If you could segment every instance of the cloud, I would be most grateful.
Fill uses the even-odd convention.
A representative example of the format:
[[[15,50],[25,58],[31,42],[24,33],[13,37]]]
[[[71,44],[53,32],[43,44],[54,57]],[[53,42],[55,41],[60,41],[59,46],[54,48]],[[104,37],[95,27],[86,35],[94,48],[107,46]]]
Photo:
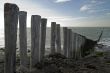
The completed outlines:
[[[97,0],[91,0],[91,3],[97,3]]]
[[[51,27],[49,26],[51,26],[51,22],[55,22],[59,24],[61,24],[61,26],[70,26],[71,24],[75,23],[75,21],[86,18],[84,17],[75,17],[63,15],[51,9],[49,9],[45,7],[43,7],[43,6],[32,2],[28,0],[8,0],[9,4],[10,2],[13,3],[14,3],[18,5],[20,9],[20,11],[27,11],[27,27],[30,27],[31,25],[31,15],[41,15],[42,18],[47,18],[48,19],[47,26]],[[0,8],[0,19],[2,19],[1,22],[0,26],[2,27],[0,28],[4,28],[4,13],[3,15],[4,6],[3,8],[4,4],[5,3],[8,1],[0,0],[1,3]],[[69,23],[70,25],[66,25]],[[74,24],[73,26],[75,26]]]
[[[88,11],[90,8],[91,10],[90,5],[83,5],[80,9],[80,11]]]
[[[72,1],[70,0],[56,0],[55,3],[62,3]]]
[[[0,0],[0,4],[1,2],[0,7],[0,16],[1,22],[0,26],[1,26],[0,28],[3,28],[4,24],[4,16],[3,12],[4,8],[3,7],[5,2],[7,2],[16,3],[19,7],[21,12],[22,11],[27,11],[27,15],[28,13],[27,18],[27,26],[30,27],[31,23],[31,15],[41,15],[43,19],[44,18],[47,18],[48,20],[47,26],[51,26],[51,22],[56,22],[57,24],[61,24],[61,26],[68,26],[77,27],[86,26],[90,26],[89,22],[90,24],[91,22],[91,26],[95,26],[97,24],[95,23],[100,23],[100,22],[93,23],[93,21],[87,21],[88,18],[89,17],[80,17],[82,16],[77,17],[69,16],[61,14],[60,13],[55,11],[56,10],[49,9],[43,6],[44,5],[40,5],[37,3],[33,2],[30,0],[6,0],[8,1],[4,0]],[[88,4],[86,4],[82,6],[81,11],[86,11],[84,12],[88,11],[93,10],[91,6]],[[87,24],[86,21],[88,22]]]
[[[59,16],[57,17],[48,17],[49,20],[52,20],[59,23],[56,24],[61,24],[61,26],[72,27],[80,27],[85,25],[86,24],[82,24],[82,21],[86,19],[87,18],[89,17],[79,17],[65,16]],[[51,25],[50,24],[50,26],[51,26]]]
[[[88,18],[86,17],[75,17],[67,16],[63,16],[61,17],[48,17],[48,19],[52,19],[60,21],[71,21],[83,19]]]
[[[91,0],[90,3],[97,4],[98,5],[99,4],[103,4],[107,2],[104,0]]]
[[[83,12],[91,14],[91,13],[95,13],[107,11],[108,10],[103,8],[105,7],[103,5],[107,3],[109,1],[101,0],[86,0],[85,4],[84,5],[80,7],[80,11]]]
[[[106,14],[106,15],[110,15],[110,12],[109,12],[107,13]]]

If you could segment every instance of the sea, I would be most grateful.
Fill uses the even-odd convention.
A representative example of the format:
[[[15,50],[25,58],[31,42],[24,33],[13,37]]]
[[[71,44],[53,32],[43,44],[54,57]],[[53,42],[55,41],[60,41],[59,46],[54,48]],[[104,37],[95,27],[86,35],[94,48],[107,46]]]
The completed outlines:
[[[101,44],[105,45],[110,46],[110,27],[67,27],[71,29],[72,29],[73,32],[80,34],[84,36],[86,36],[86,38],[94,40],[97,40],[99,37],[102,31],[103,31],[103,33],[100,42],[99,40],[99,44]],[[50,48],[50,44],[51,34],[51,29],[49,26],[46,30],[46,48]],[[31,33],[30,35],[31,31],[30,28],[27,28],[27,46],[29,50],[31,47]],[[0,48],[4,48],[4,29],[0,29]],[[61,43],[63,46],[63,29],[61,26]],[[17,46],[19,49],[19,28],[18,31],[17,36],[18,34],[17,39]]]

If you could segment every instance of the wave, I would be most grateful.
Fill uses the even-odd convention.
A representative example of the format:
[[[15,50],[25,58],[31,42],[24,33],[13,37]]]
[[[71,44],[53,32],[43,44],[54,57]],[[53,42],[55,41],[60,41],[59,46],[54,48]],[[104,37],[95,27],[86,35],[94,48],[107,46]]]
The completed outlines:
[[[98,51],[110,51],[110,38],[105,38],[101,39],[98,43],[98,45],[94,48]]]
[[[105,38],[101,39],[98,43],[98,44],[102,44],[105,45],[110,46],[110,38]]]

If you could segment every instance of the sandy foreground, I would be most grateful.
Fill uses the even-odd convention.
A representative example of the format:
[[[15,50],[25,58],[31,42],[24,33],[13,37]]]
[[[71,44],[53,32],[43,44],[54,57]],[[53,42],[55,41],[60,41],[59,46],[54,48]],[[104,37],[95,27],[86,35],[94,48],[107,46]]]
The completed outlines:
[[[38,64],[37,63],[33,69],[30,72],[28,68],[20,67],[19,64],[19,59],[17,59],[17,73],[20,73],[20,71],[23,73],[110,73],[110,52],[106,52],[102,53],[99,53],[88,56],[82,59],[75,61],[77,60],[72,59],[68,59],[64,56],[60,54],[49,55],[45,57],[45,59],[40,62]],[[0,73],[4,73],[4,59],[3,55],[0,55]]]

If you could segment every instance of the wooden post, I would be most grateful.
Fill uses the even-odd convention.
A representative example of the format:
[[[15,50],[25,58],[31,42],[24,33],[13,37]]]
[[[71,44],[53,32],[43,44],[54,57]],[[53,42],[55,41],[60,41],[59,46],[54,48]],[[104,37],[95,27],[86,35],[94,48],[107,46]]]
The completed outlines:
[[[75,44],[76,42],[75,47],[75,58],[77,61],[78,57],[78,34],[76,32],[76,35],[75,33],[76,37]]]
[[[76,51],[76,59],[81,59],[81,50],[82,38],[80,34],[77,34],[76,41],[77,39],[77,41],[76,45],[77,43],[76,48],[77,48]]]
[[[78,34],[78,59],[81,59],[81,50],[82,38],[80,34]]]
[[[60,28],[60,24],[57,24],[56,27],[56,43],[57,53],[60,53],[61,55],[61,41]]]
[[[72,30],[70,29],[68,29],[68,58],[71,58],[72,50]]]
[[[82,36],[82,40],[81,51],[81,56],[84,57],[84,51],[82,50],[86,49],[84,47],[86,39],[86,37],[84,36]]]
[[[72,42],[73,46],[72,44],[72,50],[73,54],[72,52],[72,58],[75,59],[76,49],[76,33],[73,32],[72,34],[74,34],[72,36],[73,40],[72,38],[73,44]]]
[[[71,36],[70,34],[70,44],[71,42],[70,47],[70,58],[73,58],[73,52],[74,54],[73,49],[74,45],[73,42],[74,44],[73,40],[74,38],[73,33],[71,28],[70,32]]]
[[[26,24],[27,16],[27,12],[23,11],[20,11],[19,14],[19,32],[20,46],[20,65],[24,67],[27,67],[28,62],[27,64],[28,61],[26,60],[28,60],[27,53],[27,33]]]
[[[40,44],[41,42],[40,47],[40,60],[44,58],[45,52],[45,48],[46,36],[46,31],[47,19],[43,18],[42,20],[41,18],[41,39]]]
[[[32,15],[31,20],[31,67],[34,67],[40,60],[39,56],[40,58],[39,54],[40,56],[39,43],[40,39],[39,41],[40,33],[40,26],[41,20],[41,16],[37,15]]]
[[[51,25],[51,54],[55,53],[55,45],[56,33],[56,22],[52,22]]]
[[[64,43],[63,44],[64,56],[68,57],[67,56],[68,48],[68,31],[67,27],[63,27],[63,33],[64,39],[63,37]]]
[[[81,59],[82,57],[82,52],[83,46],[85,42],[84,40],[84,36],[81,35],[81,42],[80,51]]]
[[[4,6],[4,19],[5,23],[4,21],[5,33],[5,71],[4,69],[5,73],[16,73],[16,48],[17,34],[17,30],[18,18],[18,14],[19,10],[18,6],[14,4],[6,3]]]

